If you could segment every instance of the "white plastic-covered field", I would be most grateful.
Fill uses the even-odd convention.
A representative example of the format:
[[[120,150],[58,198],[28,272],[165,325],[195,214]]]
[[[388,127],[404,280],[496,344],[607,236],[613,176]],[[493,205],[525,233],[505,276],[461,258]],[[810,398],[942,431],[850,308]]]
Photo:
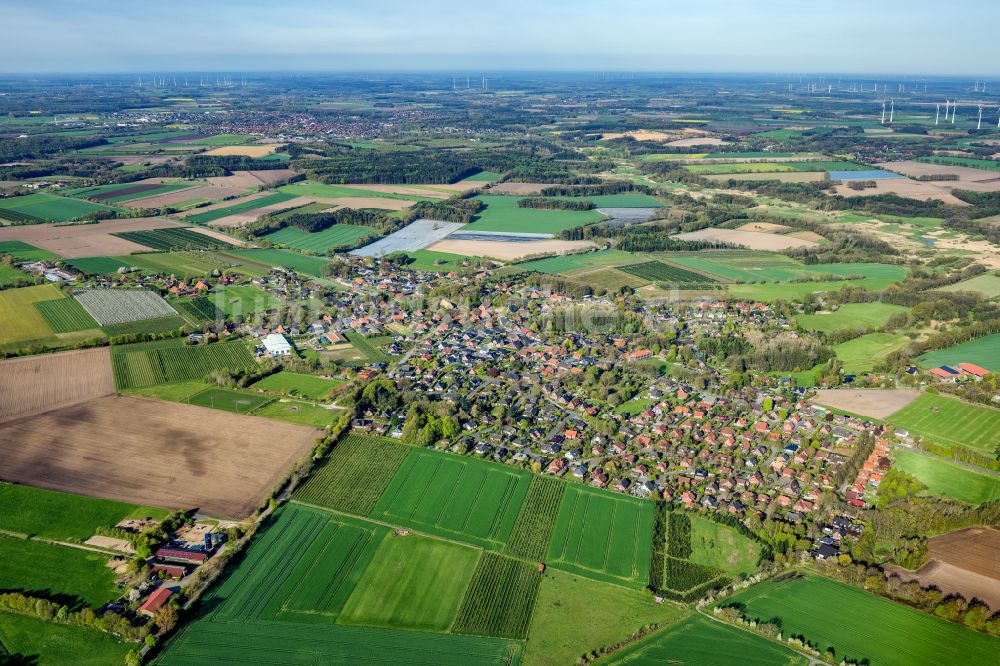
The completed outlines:
[[[370,257],[383,256],[396,252],[414,251],[425,248],[443,239],[464,225],[459,223],[453,223],[424,219],[420,219],[387,236],[361,248],[352,251],[351,254]]]
[[[176,316],[178,312],[157,294],[141,289],[92,289],[75,291],[73,295],[88,313],[103,326],[171,316]]]

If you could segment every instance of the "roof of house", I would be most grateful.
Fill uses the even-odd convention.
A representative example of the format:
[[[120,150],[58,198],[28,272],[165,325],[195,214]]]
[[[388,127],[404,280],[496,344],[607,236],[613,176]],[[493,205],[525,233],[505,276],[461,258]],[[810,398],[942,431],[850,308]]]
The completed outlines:
[[[160,587],[151,594],[142,605],[138,608],[138,612],[154,613],[167,602],[172,593],[170,589],[164,587]]]

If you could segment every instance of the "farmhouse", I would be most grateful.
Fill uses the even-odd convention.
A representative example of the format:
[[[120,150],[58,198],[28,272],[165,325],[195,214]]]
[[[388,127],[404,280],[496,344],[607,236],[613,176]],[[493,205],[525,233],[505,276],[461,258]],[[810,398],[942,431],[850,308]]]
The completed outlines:
[[[153,592],[137,610],[141,614],[152,617],[168,600],[172,595],[172,591],[164,587],[160,587]]]

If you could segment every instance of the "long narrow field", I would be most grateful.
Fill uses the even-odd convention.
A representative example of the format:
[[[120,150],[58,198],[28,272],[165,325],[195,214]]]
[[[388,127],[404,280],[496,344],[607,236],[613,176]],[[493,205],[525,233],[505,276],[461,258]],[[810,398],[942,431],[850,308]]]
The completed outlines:
[[[168,228],[140,231],[121,232],[114,235],[155,250],[170,251],[184,249],[210,249],[232,247],[234,243],[229,243],[214,236],[210,236],[183,228]]]
[[[978,505],[984,502],[1000,499],[1000,475],[985,472],[981,473],[939,457],[917,453],[903,449],[896,449],[893,453],[894,467],[915,477],[926,486],[929,495],[948,497],[970,504]]]
[[[115,393],[115,386],[110,357],[106,347],[53,354],[23,357],[0,361],[0,394],[3,398],[0,402],[0,422],[34,415]]]
[[[782,646],[749,632],[696,615],[681,623],[671,626],[596,662],[608,666],[622,666],[626,664],[640,666],[659,666],[663,664],[701,664],[723,666],[805,666],[809,663],[808,659]]]
[[[562,230],[580,226],[601,220],[604,215],[594,210],[584,211],[548,210],[518,207],[517,202],[524,197],[486,195],[477,197],[487,206],[477,217],[474,222],[462,228],[463,233],[468,232],[486,231],[518,233],[538,233],[555,234]]]
[[[221,343],[189,347],[183,345],[181,338],[154,343],[114,346],[111,354],[115,383],[119,389],[128,389],[193,379],[200,379],[214,370],[221,369],[235,371],[255,369],[257,362],[246,345],[241,342]]]
[[[0,219],[17,223],[64,222],[99,211],[114,210],[107,206],[82,200],[39,193],[30,195],[0,199]]]
[[[998,446],[996,433],[1000,431],[1000,410],[988,407],[975,405],[950,397],[925,393],[902,409],[888,417],[888,421],[898,428],[906,429],[913,435],[918,435],[947,446],[956,445],[967,446],[991,455]]]
[[[392,440],[371,438],[350,433],[338,443],[325,462],[295,493],[296,500],[358,515],[366,515],[371,512],[411,450],[407,447]]]
[[[9,241],[0,241],[0,254],[10,255],[15,259],[21,261],[27,261],[50,260],[59,258],[56,254],[21,241],[15,240]]]
[[[522,638],[526,635],[542,576],[536,565],[490,552],[484,552],[473,575],[454,624],[453,631],[462,634],[472,634],[510,638]]]
[[[502,549],[511,532],[531,480],[531,474],[501,465],[424,449],[413,449],[369,515],[376,519],[494,549]]]
[[[929,352],[921,356],[917,360],[923,367],[936,367],[942,365],[956,365],[960,363],[971,363],[979,365],[993,372],[1000,372],[1000,333],[968,341],[945,349]]]
[[[544,559],[555,523],[565,485],[560,481],[536,475],[532,480],[509,538],[506,545],[506,552],[518,556],[540,561]]]
[[[797,316],[796,321],[800,328],[811,331],[829,332],[847,328],[860,328],[864,327],[873,328],[883,326],[892,314],[909,312],[909,308],[901,306],[881,303],[865,303],[863,304],[849,304],[841,305],[836,311]]]
[[[187,216],[186,220],[201,224],[205,224],[233,214],[246,212],[272,205],[282,203],[293,199],[296,195],[280,192],[271,194],[260,197],[248,199],[235,204],[217,208]]]
[[[293,227],[286,227],[262,237],[273,243],[293,248],[315,252],[326,252],[331,249],[351,245],[366,237],[376,234],[376,229],[360,225],[336,224],[324,230],[310,233]]]
[[[992,638],[868,593],[856,588],[821,577],[792,573],[758,584],[725,600],[722,604],[742,603],[746,616],[764,620],[779,619],[784,635],[802,635],[823,648],[833,646],[839,658],[868,659],[872,666],[894,665],[907,666],[961,666],[993,663],[1000,652],[1000,639]]]
[[[601,266],[614,266],[641,261],[641,258],[628,252],[616,250],[600,250],[600,251],[575,254],[552,257],[525,262],[517,265],[518,269],[535,271],[547,274],[558,274],[580,269]]]
[[[0,450],[4,479],[48,489],[151,506],[197,508],[204,514],[222,518],[243,518],[252,512],[293,463],[303,457],[316,442],[317,429],[194,406],[135,397],[108,396],[0,425]]]
[[[250,249],[248,250],[231,250],[227,254],[250,261],[277,267],[284,267],[309,276],[318,277],[323,275],[323,269],[329,262],[328,258],[312,257],[288,251],[275,249]]]
[[[316,400],[323,400],[328,399],[333,391],[344,383],[338,380],[287,371],[282,371],[271,375],[253,384],[251,388],[270,392]]]
[[[657,261],[652,261],[619,267],[618,270],[649,281],[667,283],[710,283],[717,282],[713,278],[678,267],[670,265]]]
[[[633,498],[599,491],[582,486],[573,485],[565,488],[546,563],[573,573],[639,588],[646,586],[648,578],[654,505]]]

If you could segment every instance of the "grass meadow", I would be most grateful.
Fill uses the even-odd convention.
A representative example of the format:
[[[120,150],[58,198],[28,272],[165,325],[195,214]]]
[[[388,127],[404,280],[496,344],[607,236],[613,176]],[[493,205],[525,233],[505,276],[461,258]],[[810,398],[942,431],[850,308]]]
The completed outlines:
[[[984,502],[1000,499],[1000,475],[976,472],[969,468],[942,458],[898,448],[893,451],[894,467],[915,477],[927,487],[927,494],[950,498],[973,505],[978,505]]]
[[[907,429],[911,435],[920,435],[945,446],[959,445],[976,449],[983,453],[992,454],[998,446],[996,433],[1000,432],[1000,410],[988,407],[975,405],[950,397],[925,393],[902,409],[891,415],[886,421],[899,428]]]

